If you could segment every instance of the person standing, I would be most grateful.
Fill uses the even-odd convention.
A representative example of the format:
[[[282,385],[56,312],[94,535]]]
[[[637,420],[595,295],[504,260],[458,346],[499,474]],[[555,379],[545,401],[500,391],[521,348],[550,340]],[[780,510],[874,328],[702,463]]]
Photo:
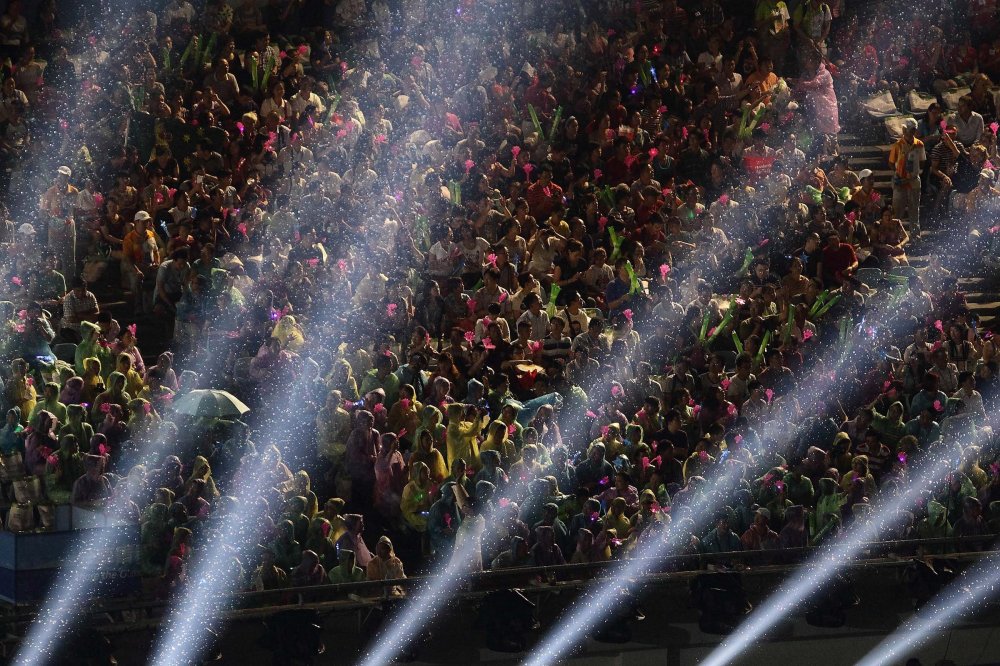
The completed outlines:
[[[56,180],[42,196],[40,210],[48,216],[48,243],[50,248],[59,257],[63,276],[71,280],[77,275],[76,258],[76,226],[73,214],[73,206],[78,197],[78,190],[69,182],[72,175],[71,169],[67,166],[60,166],[57,170]]]
[[[908,117],[903,124],[903,136],[890,148],[889,161],[894,167],[894,173],[892,181],[893,197],[893,212],[895,217],[903,219],[904,210],[907,214],[909,222],[909,234],[916,237],[920,232],[919,211],[921,186],[920,175],[926,156],[924,145],[915,135],[917,127],[917,120]]]

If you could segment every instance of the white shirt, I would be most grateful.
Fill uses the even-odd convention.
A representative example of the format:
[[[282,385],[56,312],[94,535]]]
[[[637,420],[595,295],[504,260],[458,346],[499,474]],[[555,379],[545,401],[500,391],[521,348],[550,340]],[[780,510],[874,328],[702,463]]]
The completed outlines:
[[[195,11],[192,5],[185,0],[174,0],[164,8],[163,13],[166,25],[176,20],[182,20],[189,23],[193,22],[195,15]]]
[[[308,97],[303,97],[300,91],[294,95],[289,101],[292,109],[295,114],[301,115],[308,106],[314,106],[317,113],[323,113],[326,108],[319,96],[315,93],[309,93]]]

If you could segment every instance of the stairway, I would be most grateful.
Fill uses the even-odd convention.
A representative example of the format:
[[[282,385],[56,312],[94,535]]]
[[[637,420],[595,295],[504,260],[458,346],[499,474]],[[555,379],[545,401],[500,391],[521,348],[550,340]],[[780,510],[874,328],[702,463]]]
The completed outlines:
[[[919,239],[907,253],[910,264],[919,269],[926,266],[931,253],[937,253],[945,267],[958,277],[959,288],[966,292],[969,308],[980,316],[982,324],[992,329],[997,316],[997,309],[1000,304],[1000,284],[986,279],[982,273],[978,262],[971,262],[966,258],[952,256],[940,250],[947,232],[932,224],[924,224]],[[873,172],[876,188],[884,198],[891,198],[891,183],[892,169],[887,162],[890,144],[876,144],[851,133],[843,133],[838,136],[840,152],[848,157],[850,169],[856,172],[867,168]]]

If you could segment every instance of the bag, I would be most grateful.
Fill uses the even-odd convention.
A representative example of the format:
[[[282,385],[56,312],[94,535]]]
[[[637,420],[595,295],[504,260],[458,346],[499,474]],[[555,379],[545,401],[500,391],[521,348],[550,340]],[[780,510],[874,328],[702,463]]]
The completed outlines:
[[[13,482],[15,497],[18,504],[35,504],[41,501],[45,497],[44,488],[44,484],[41,477],[33,476],[18,479]]]
[[[13,504],[9,511],[7,527],[9,531],[17,533],[29,531],[35,528],[35,514],[32,506],[23,504]]]
[[[41,529],[47,531],[51,531],[55,529],[56,518],[55,515],[55,506],[48,504],[40,504],[36,506],[38,513]]]
[[[9,482],[24,476],[25,471],[22,454],[18,452],[0,457],[0,481]]]

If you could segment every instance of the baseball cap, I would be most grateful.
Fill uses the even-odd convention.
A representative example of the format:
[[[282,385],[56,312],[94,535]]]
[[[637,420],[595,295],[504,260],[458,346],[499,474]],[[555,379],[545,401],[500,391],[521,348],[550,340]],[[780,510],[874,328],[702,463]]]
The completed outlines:
[[[985,178],[989,180],[993,180],[995,176],[994,172],[990,169],[982,169],[979,174],[981,178]]]
[[[72,177],[72,170],[67,166],[63,165],[58,167],[57,172],[59,174],[64,175],[68,177]]]
[[[147,221],[151,219],[151,217],[148,212],[141,210],[136,213],[134,217],[134,221]]]
[[[866,168],[857,173],[858,178],[862,180],[870,177],[874,174],[871,170]]]

